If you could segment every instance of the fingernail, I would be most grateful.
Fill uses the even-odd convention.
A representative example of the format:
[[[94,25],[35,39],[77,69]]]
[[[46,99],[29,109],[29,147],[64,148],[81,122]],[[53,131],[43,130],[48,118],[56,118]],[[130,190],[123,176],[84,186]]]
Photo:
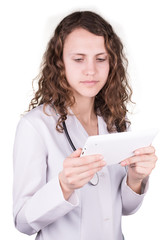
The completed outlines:
[[[103,155],[100,155],[99,158],[100,160],[104,159]]]

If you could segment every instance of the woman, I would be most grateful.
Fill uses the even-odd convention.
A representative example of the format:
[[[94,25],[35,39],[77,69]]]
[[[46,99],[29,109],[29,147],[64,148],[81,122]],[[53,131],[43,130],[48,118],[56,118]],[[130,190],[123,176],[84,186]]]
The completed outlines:
[[[39,88],[30,104],[29,111],[20,121],[16,133],[14,148],[14,213],[15,225],[18,230],[29,235],[37,233],[36,240],[51,240],[55,239],[66,240],[86,240],[90,239],[95,240],[99,239],[119,240],[123,239],[121,228],[121,216],[131,214],[137,211],[143,200],[147,187],[148,177],[155,165],[157,159],[154,148],[150,146],[136,151],[134,156],[116,165],[107,166],[101,154],[81,157],[81,149],[89,135],[108,134],[116,131],[120,132],[127,131],[130,124],[126,117],[127,111],[126,103],[130,101],[132,92],[126,77],[125,60],[123,53],[123,46],[119,38],[112,29],[111,25],[96,13],[86,11],[82,12],[75,12],[63,19],[57,27],[54,34],[49,43],[45,54],[41,73],[39,77]],[[73,151],[64,131],[65,126],[77,150]]]

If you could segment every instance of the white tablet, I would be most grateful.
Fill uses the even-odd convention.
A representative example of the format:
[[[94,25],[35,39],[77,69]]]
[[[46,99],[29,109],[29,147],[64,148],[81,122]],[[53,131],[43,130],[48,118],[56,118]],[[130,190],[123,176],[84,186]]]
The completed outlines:
[[[131,132],[114,133],[102,135],[93,136],[89,136],[83,148],[81,156],[83,156],[95,154],[101,154],[104,156],[104,160],[108,163],[106,164],[109,165],[120,163],[121,161],[134,155],[135,154],[133,152],[137,149],[148,146],[151,144],[154,138],[158,132],[158,129],[152,129],[148,130],[145,130],[137,132],[129,131]]]

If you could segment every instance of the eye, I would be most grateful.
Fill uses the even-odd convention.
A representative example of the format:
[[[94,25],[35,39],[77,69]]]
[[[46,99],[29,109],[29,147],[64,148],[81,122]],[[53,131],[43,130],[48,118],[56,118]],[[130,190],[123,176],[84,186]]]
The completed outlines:
[[[82,62],[83,60],[83,58],[77,58],[73,60],[77,62]]]
[[[96,60],[99,62],[103,62],[106,61],[106,58],[97,58]]]

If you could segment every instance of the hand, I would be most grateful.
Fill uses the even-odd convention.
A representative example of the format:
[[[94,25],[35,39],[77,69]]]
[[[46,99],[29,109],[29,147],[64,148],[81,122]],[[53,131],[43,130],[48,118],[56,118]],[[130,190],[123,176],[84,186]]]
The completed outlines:
[[[103,159],[103,155],[93,155],[80,157],[80,155],[82,150],[80,149],[75,150],[70,156],[65,159],[63,165],[63,170],[60,172],[59,177],[60,184],[63,192],[64,198],[67,200],[70,196],[74,190],[82,187],[91,180],[95,173],[103,168],[106,164],[106,163]]]
[[[128,166],[128,170],[127,183],[135,192],[140,193],[141,185],[142,182],[144,178],[150,175],[156,164],[157,158],[157,157],[155,154],[155,150],[153,146],[148,146],[150,147],[146,147],[139,149],[138,149],[133,153],[135,154],[134,156],[123,161],[121,163],[122,166]]]

